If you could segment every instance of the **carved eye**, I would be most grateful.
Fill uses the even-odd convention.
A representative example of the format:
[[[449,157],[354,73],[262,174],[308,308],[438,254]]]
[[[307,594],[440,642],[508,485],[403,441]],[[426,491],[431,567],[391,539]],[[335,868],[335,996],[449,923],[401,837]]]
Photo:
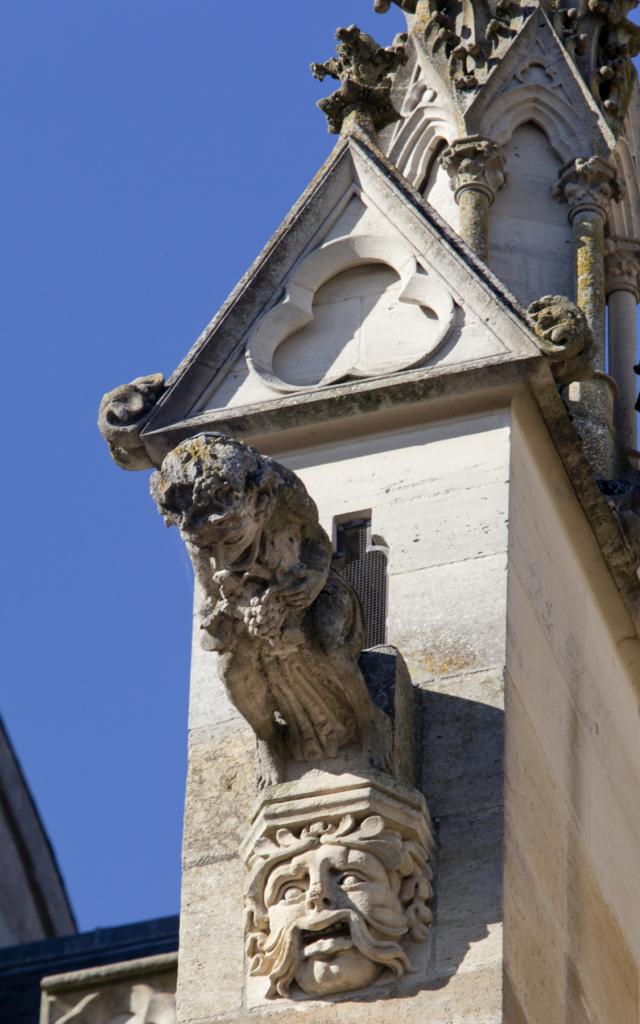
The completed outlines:
[[[352,889],[360,885],[365,880],[359,876],[352,873],[347,873],[341,877],[338,884],[344,889]]]
[[[280,891],[279,900],[289,903],[294,902],[304,896],[305,890],[299,886],[290,884],[288,884]]]

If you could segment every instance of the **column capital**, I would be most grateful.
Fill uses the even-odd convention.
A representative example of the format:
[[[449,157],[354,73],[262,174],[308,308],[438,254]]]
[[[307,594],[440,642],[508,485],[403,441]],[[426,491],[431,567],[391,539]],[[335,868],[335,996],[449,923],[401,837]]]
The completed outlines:
[[[623,197],[623,188],[617,177],[615,169],[609,161],[599,156],[594,156],[587,158],[578,158],[565,165],[559,173],[559,180],[553,188],[553,195],[559,202],[567,202],[569,209],[569,219],[571,223],[579,213],[586,212],[598,213],[605,222],[611,201],[619,202]]]
[[[636,303],[640,300],[640,240],[613,236],[605,241],[605,260],[606,290],[607,295],[617,291],[631,292],[634,296]]]
[[[322,82],[326,76],[341,82],[340,88],[329,96],[320,100],[317,105],[327,118],[330,133],[339,134],[353,126],[358,126],[370,133],[379,131],[401,117],[391,102],[391,89],[394,72],[407,61],[405,46],[408,37],[402,33],[395,37],[391,46],[383,48],[369,35],[354,25],[336,30],[337,56],[323,63],[311,63],[312,75]]]
[[[479,192],[487,196],[489,203],[493,202],[497,193],[505,181],[504,160],[501,149],[497,143],[476,135],[456,139],[444,149],[441,158],[442,164],[449,175],[457,204],[462,193],[468,190]]]

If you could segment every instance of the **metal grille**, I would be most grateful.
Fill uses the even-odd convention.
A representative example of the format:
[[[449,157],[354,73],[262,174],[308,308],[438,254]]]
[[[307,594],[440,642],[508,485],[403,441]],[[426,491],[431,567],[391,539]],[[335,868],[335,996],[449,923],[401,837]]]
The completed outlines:
[[[365,631],[364,647],[367,648],[386,643],[387,589],[387,548],[379,538],[371,537],[371,524],[370,519],[359,518],[348,522],[339,523],[337,527],[337,553],[342,574],[358,595],[363,611]]]

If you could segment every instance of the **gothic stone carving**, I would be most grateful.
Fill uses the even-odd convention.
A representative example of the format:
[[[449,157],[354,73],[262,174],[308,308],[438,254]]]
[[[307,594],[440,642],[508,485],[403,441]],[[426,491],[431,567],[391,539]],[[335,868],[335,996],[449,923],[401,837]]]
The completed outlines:
[[[328,76],[341,82],[340,89],[318,102],[318,107],[327,116],[330,133],[338,134],[351,114],[363,126],[378,131],[397,120],[400,116],[391,103],[392,74],[407,60],[404,44],[408,38],[403,34],[397,36],[389,48],[380,47],[371,36],[354,25],[347,28],[339,28],[336,32],[338,56],[323,63],[312,63],[311,68],[314,77],[321,81]]]
[[[612,165],[602,157],[593,156],[588,158],[579,158],[570,162],[561,169],[558,182],[553,189],[554,198],[568,203],[570,221],[583,210],[597,211],[605,221],[611,201],[619,202],[623,197],[623,190]]]
[[[95,972],[79,971],[72,974],[43,979],[42,1007],[40,1019],[42,1024],[120,1024],[125,1021],[129,1024],[176,1024],[175,988],[176,984],[175,970],[153,977],[136,976],[135,968],[146,961],[134,961],[130,977],[126,977],[127,965],[120,964],[98,968]],[[89,973],[96,973],[93,983],[85,976]],[[150,966],[150,974],[155,972]]]
[[[559,383],[567,383],[593,376],[593,357],[595,353],[595,344],[593,336],[582,310],[565,296],[545,296],[531,303],[528,309],[541,350],[547,354],[552,362],[554,375]]]
[[[130,470],[139,470],[152,468],[153,464],[150,460],[140,436],[141,431],[149,418],[154,407],[164,390],[164,378],[162,374],[154,374],[138,378],[105,394],[100,404],[98,424],[101,433],[107,442],[111,454],[115,462],[122,468]]]
[[[450,178],[456,201],[464,190],[470,189],[483,192],[492,203],[505,180],[504,161],[499,145],[492,141],[474,135],[455,140],[443,151],[441,161]]]
[[[637,4],[631,0],[588,0],[580,5],[574,5],[568,0],[547,0],[543,4],[556,30],[613,130],[619,135],[628,108],[636,76],[632,60],[640,51],[640,28],[629,20],[628,14]]]
[[[637,303],[640,293],[640,242],[634,239],[616,238],[608,238],[605,243],[605,259],[606,291],[608,295],[616,291],[627,291],[635,295]]]
[[[202,434],[183,442],[165,458],[160,471],[152,477],[152,494],[168,525],[178,525],[206,599],[201,618],[202,646],[219,653],[223,681],[230,698],[276,760],[282,742],[287,756],[304,762],[334,756],[348,745],[361,742],[368,764],[387,765],[390,757],[390,726],[388,718],[373,706],[357,662],[363,644],[360,608],[352,590],[331,566],[331,542],[318,522],[317,509],[299,479],[291,471],[240,442],[218,434]]]
[[[400,977],[413,970],[408,951],[411,945],[425,942],[430,924],[431,871],[428,864],[430,837],[423,814],[421,830],[402,828],[378,814],[322,819],[323,796],[318,797],[318,819],[304,826],[283,827],[263,833],[249,850],[246,898],[247,949],[252,976],[266,976],[270,982],[267,996],[295,997],[298,991],[319,998],[366,988],[382,977]]]

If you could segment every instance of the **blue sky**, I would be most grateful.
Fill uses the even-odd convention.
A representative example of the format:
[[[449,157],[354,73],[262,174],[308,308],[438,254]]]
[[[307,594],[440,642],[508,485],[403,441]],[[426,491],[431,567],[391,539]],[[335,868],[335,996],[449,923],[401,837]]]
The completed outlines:
[[[191,571],[177,534],[165,530],[148,496],[148,473],[127,474],[114,468],[94,425],[102,392],[145,372],[172,372],[334,145],[314,102],[330,90],[312,79],[307,65],[332,55],[334,28],[355,21],[386,44],[404,25],[399,10],[375,17],[371,0],[280,0],[276,2],[195,0],[4,0],[0,47],[0,117],[5,143],[1,170],[2,348],[4,364],[5,484],[2,517],[3,684],[0,707],[59,858],[82,930],[175,913],[179,905],[179,855],[186,760]]]

